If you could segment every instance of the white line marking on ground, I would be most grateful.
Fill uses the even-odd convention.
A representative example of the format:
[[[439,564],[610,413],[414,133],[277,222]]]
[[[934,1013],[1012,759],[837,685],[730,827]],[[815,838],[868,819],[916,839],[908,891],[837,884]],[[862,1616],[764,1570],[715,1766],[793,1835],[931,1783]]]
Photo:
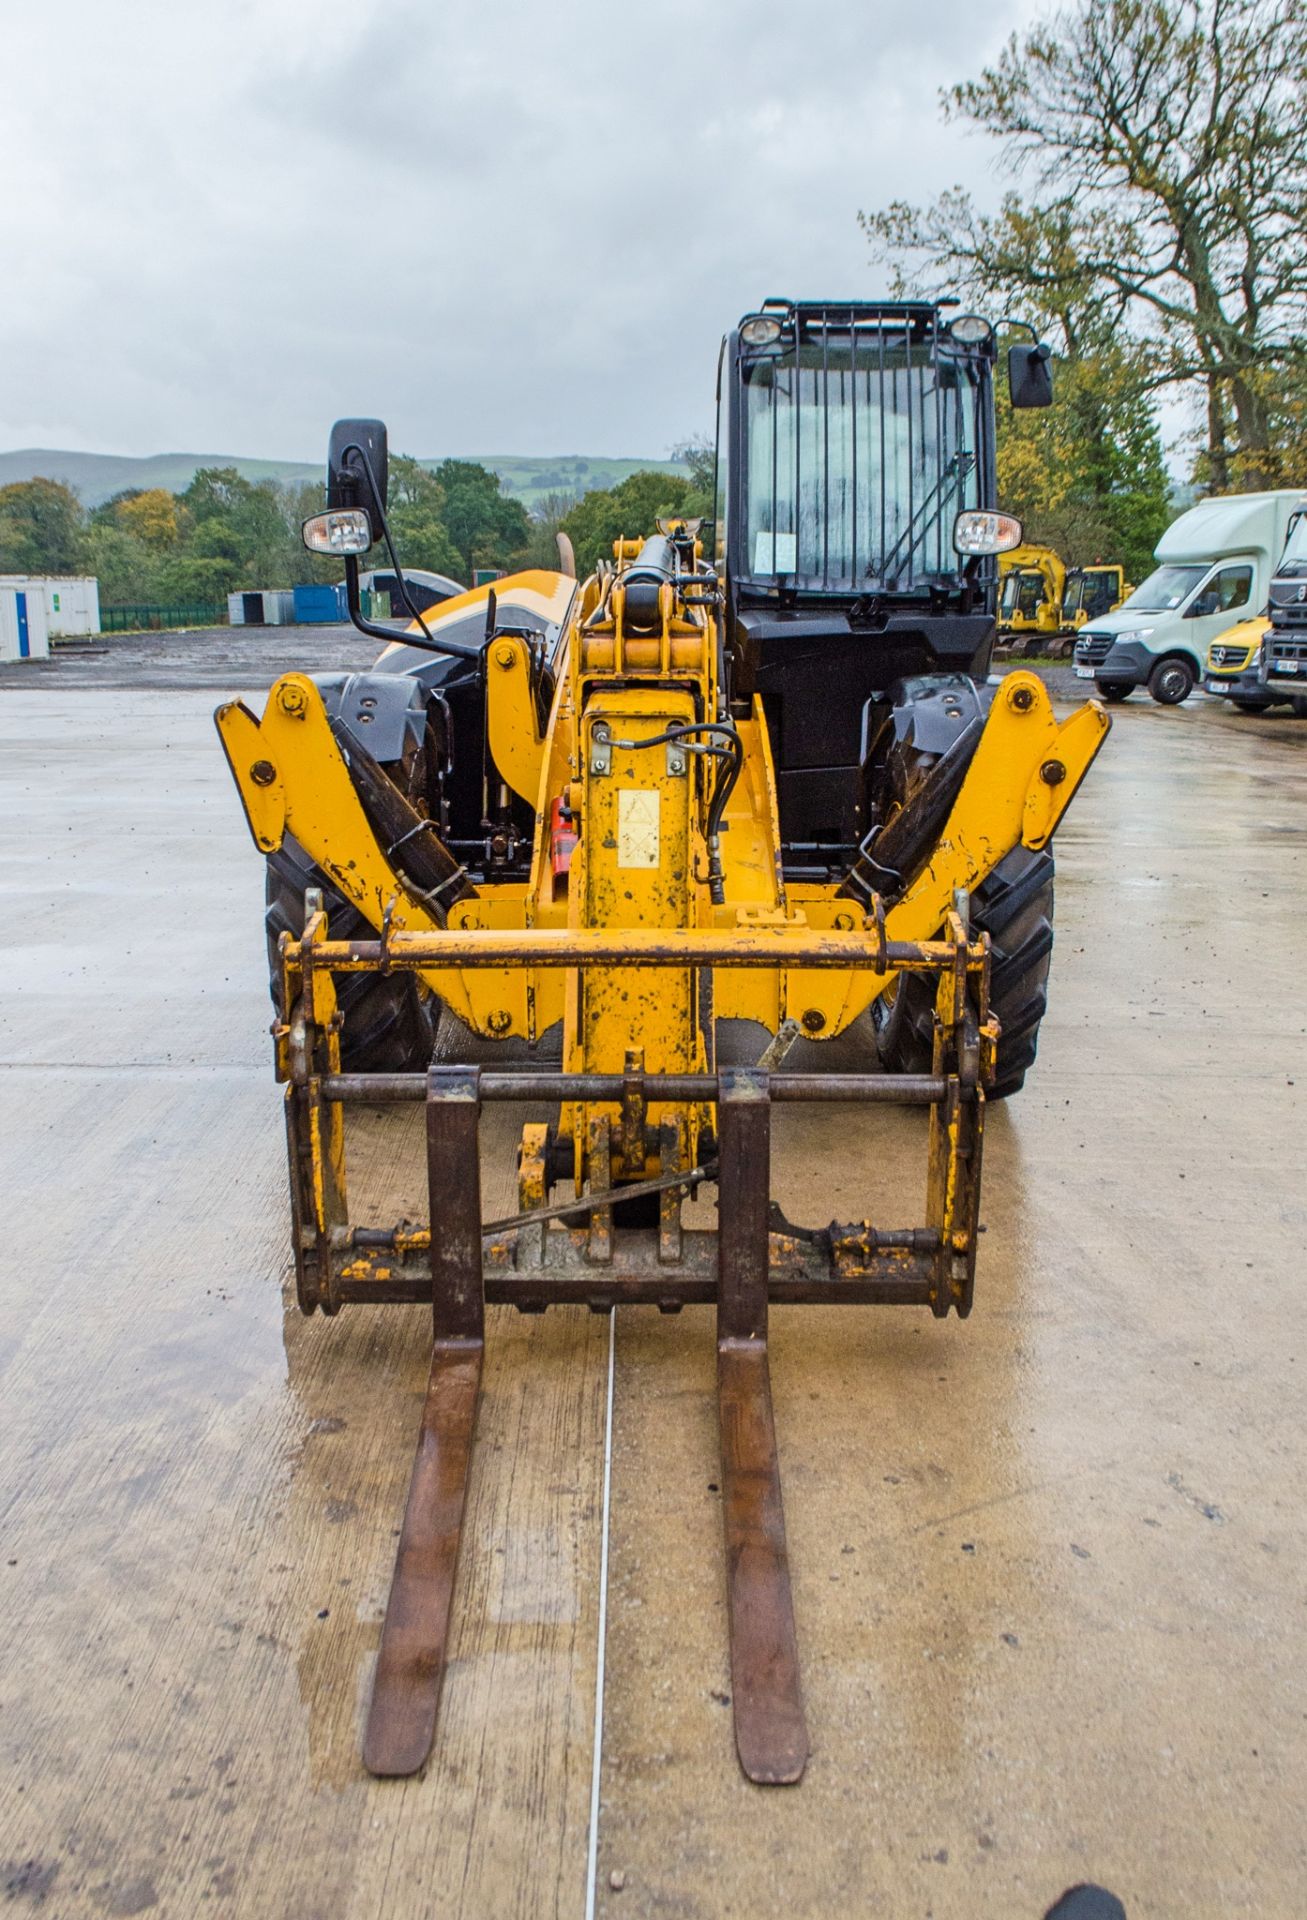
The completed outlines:
[[[609,1314],[610,1328],[607,1380],[602,1505],[601,1551],[592,1769],[585,1907],[585,1920],[594,1920],[595,1912],[603,1727],[606,1640],[615,1353],[615,1331],[616,1311],[614,1307]]]

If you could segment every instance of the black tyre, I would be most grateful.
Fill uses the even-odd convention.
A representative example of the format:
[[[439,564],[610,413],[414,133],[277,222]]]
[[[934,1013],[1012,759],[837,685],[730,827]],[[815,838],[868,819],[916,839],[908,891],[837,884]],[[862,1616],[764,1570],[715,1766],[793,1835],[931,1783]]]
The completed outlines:
[[[1270,709],[1271,702],[1241,699],[1231,699],[1230,704],[1238,712],[1251,715],[1258,715],[1266,713]]]
[[[1108,703],[1114,704],[1124,700],[1134,691],[1134,686],[1125,686],[1118,683],[1108,684],[1095,681],[1095,692]]]
[[[1194,670],[1187,660],[1179,656],[1170,656],[1162,659],[1153,667],[1148,680],[1148,691],[1155,702],[1165,705],[1182,704],[1192,691],[1196,682]]]
[[[1291,711],[1296,717],[1307,718],[1307,698],[1299,696],[1291,699]]]
[[[432,1055],[439,1004],[411,974],[358,973],[337,975],[336,988],[343,1021],[341,1032],[342,1066],[345,1071],[401,1072],[424,1069]],[[335,939],[375,939],[375,930],[346,898],[338,892],[297,843],[287,835],[280,849],[267,858],[265,919],[270,969],[270,994],[280,1018],[278,944],[283,931],[297,936],[303,931],[305,889],[316,887],[322,891],[330,935]]]
[[[1053,935],[1054,862],[1052,853],[1017,847],[972,895],[972,927],[989,932],[992,945],[991,1006],[1001,1025],[994,1085],[988,1097],[1000,1100],[1019,1090],[1036,1056],[1039,1028],[1045,1011]],[[873,1005],[872,1012],[882,1064],[891,1072],[928,1073],[932,1065],[934,992],[926,976],[901,974],[891,992]]]

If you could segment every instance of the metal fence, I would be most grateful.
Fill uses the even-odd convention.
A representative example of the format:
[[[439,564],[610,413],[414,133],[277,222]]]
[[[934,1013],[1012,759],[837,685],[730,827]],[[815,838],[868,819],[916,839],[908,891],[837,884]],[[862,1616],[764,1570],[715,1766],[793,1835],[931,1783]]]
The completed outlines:
[[[224,604],[178,606],[138,605],[101,607],[101,631],[107,633],[217,626],[227,624],[227,608]]]

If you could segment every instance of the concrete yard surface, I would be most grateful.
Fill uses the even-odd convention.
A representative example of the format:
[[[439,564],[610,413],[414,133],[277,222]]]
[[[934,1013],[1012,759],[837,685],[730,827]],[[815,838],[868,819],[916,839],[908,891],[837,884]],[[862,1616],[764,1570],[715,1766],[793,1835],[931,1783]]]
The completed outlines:
[[[599,1635],[610,1323],[576,1308],[529,1320],[493,1309],[437,1754],[421,1778],[372,1782],[357,1752],[427,1369],[424,1310],[378,1306],[303,1320],[289,1290],[284,1131],[269,1055],[261,873],[210,718],[214,696],[181,676],[156,691],[48,677],[0,693],[0,1143],[7,1222],[0,1347],[0,1595],[0,1883],[16,1916],[276,1916],[278,1920],[552,1920],[867,1915],[1034,1920],[1077,1881],[1110,1887],[1133,1920],[1299,1915],[1307,1882],[1307,1526],[1304,1517],[1307,1001],[1301,924],[1307,899],[1307,724],[1130,701],[1059,836],[1058,942],[1039,1060],[1022,1095],[989,1115],[977,1307],[966,1324],[904,1309],[775,1309],[772,1374],[812,1757],[802,1786],[768,1792],[744,1781],[733,1757],[710,1312],[617,1315],[606,1632]],[[923,1123],[914,1115],[789,1107],[776,1118],[775,1195],[797,1221],[918,1219],[924,1187]],[[353,1195],[378,1220],[423,1209],[418,1114],[365,1115],[351,1137]],[[501,1109],[484,1129],[485,1205],[511,1205],[514,1124]]]

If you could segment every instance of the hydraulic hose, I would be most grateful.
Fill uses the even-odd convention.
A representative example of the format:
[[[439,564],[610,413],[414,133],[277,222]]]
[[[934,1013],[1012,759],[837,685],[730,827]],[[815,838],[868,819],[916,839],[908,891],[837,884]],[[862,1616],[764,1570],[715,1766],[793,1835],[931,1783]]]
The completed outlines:
[[[869,905],[873,894],[879,894],[887,907],[903,897],[928,862],[959,793],[984,728],[984,718],[978,715],[967,724],[927,774],[915,796],[886,824],[873,829],[865,838],[837,894]]]

